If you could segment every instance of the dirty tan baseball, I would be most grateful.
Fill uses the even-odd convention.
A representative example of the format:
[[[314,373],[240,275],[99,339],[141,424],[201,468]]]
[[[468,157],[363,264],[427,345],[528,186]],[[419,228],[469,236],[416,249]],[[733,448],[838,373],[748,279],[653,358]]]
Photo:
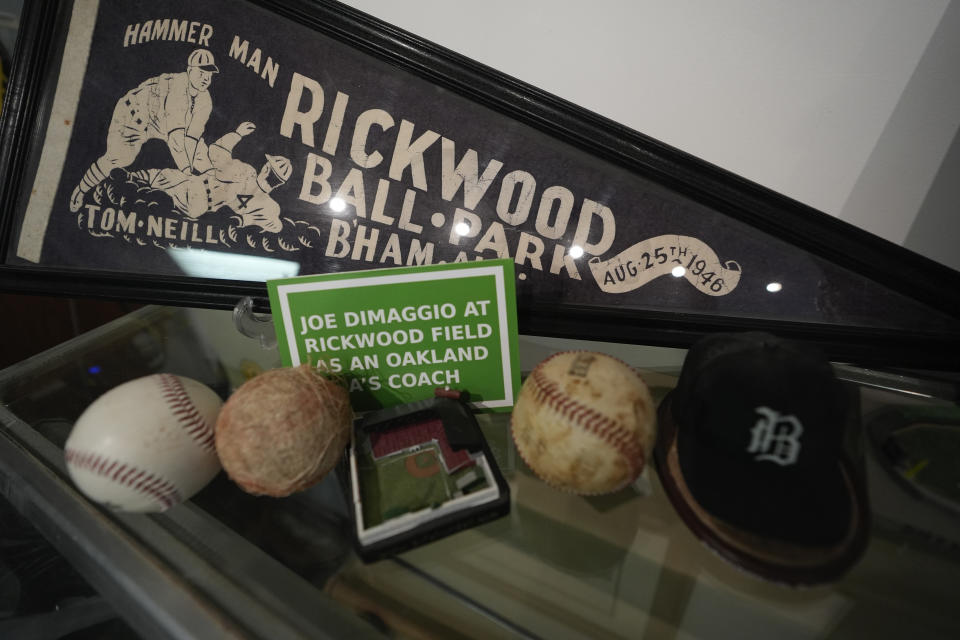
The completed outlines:
[[[351,437],[353,413],[346,388],[327,378],[315,368],[305,365],[276,369],[262,373],[246,382],[230,396],[219,415],[215,429],[216,446],[223,468],[231,479],[247,493],[283,497],[313,486],[335,467]]]
[[[554,487],[583,495],[594,495],[614,492],[627,486],[638,477],[653,446],[656,433],[656,411],[648,386],[633,369],[618,359],[603,353],[588,351],[569,351],[556,354],[539,363],[524,382],[514,408],[511,425],[512,434],[519,453],[537,476]]]

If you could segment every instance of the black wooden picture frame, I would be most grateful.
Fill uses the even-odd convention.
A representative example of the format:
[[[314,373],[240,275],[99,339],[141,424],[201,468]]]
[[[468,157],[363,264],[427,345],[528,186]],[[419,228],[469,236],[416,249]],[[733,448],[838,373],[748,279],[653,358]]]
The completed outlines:
[[[509,257],[517,261],[519,330],[528,334],[683,347],[710,331],[765,330],[820,346],[834,360],[873,365],[955,369],[960,337],[960,273],[333,0],[267,0],[125,3],[114,0],[37,0],[26,4],[0,128],[0,286],[3,290],[232,309],[245,295],[267,309],[262,258],[306,274],[415,263]],[[171,260],[173,254],[186,260],[223,259],[216,277]],[[342,216],[326,209],[337,197],[347,202]],[[780,294],[763,289],[782,282]],[[226,258],[243,257],[242,268]]]

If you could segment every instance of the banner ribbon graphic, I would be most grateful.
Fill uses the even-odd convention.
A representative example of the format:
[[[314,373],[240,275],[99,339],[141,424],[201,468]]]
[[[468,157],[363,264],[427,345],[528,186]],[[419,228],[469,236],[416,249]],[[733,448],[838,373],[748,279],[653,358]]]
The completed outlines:
[[[721,264],[717,254],[704,242],[691,236],[662,235],[639,242],[606,261],[594,256],[588,263],[598,285],[604,292],[618,294],[632,291],[663,275],[673,274],[683,277],[700,291],[711,296],[724,296],[737,287],[741,276],[741,267],[736,261],[729,260]],[[682,274],[678,268],[683,267]]]

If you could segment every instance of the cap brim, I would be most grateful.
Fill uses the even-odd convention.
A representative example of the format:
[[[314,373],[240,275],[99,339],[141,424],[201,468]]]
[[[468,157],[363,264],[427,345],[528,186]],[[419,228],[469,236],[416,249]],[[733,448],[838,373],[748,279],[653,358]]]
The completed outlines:
[[[678,426],[672,416],[671,405],[674,395],[672,391],[663,399],[658,410],[659,433],[654,452],[655,465],[666,494],[683,521],[694,534],[723,558],[744,570],[768,580],[795,586],[820,584],[834,581],[847,572],[861,556],[868,540],[870,518],[866,490],[848,460],[840,461],[836,476],[841,484],[833,489],[846,492],[850,503],[840,541],[832,544],[801,544],[772,537],[735,525],[711,512],[695,498],[684,476],[678,445]],[[731,501],[743,499],[737,486],[735,480],[729,488]],[[724,478],[718,477],[713,480],[722,490]],[[808,517],[817,518],[822,515],[814,511]]]

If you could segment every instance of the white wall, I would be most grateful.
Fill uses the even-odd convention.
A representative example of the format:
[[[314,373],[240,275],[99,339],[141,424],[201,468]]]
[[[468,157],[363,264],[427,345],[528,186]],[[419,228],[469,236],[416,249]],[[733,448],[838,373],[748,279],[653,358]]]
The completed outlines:
[[[951,0],[723,0],[592,0],[588,2],[547,0],[345,0],[351,6],[584,107],[899,244],[903,245],[960,124],[960,57],[950,57],[960,43],[960,19],[944,20]],[[960,270],[960,254],[932,256]],[[936,34],[940,53],[927,51]],[[911,249],[929,254],[922,245]],[[949,13],[960,17],[960,6]]]

